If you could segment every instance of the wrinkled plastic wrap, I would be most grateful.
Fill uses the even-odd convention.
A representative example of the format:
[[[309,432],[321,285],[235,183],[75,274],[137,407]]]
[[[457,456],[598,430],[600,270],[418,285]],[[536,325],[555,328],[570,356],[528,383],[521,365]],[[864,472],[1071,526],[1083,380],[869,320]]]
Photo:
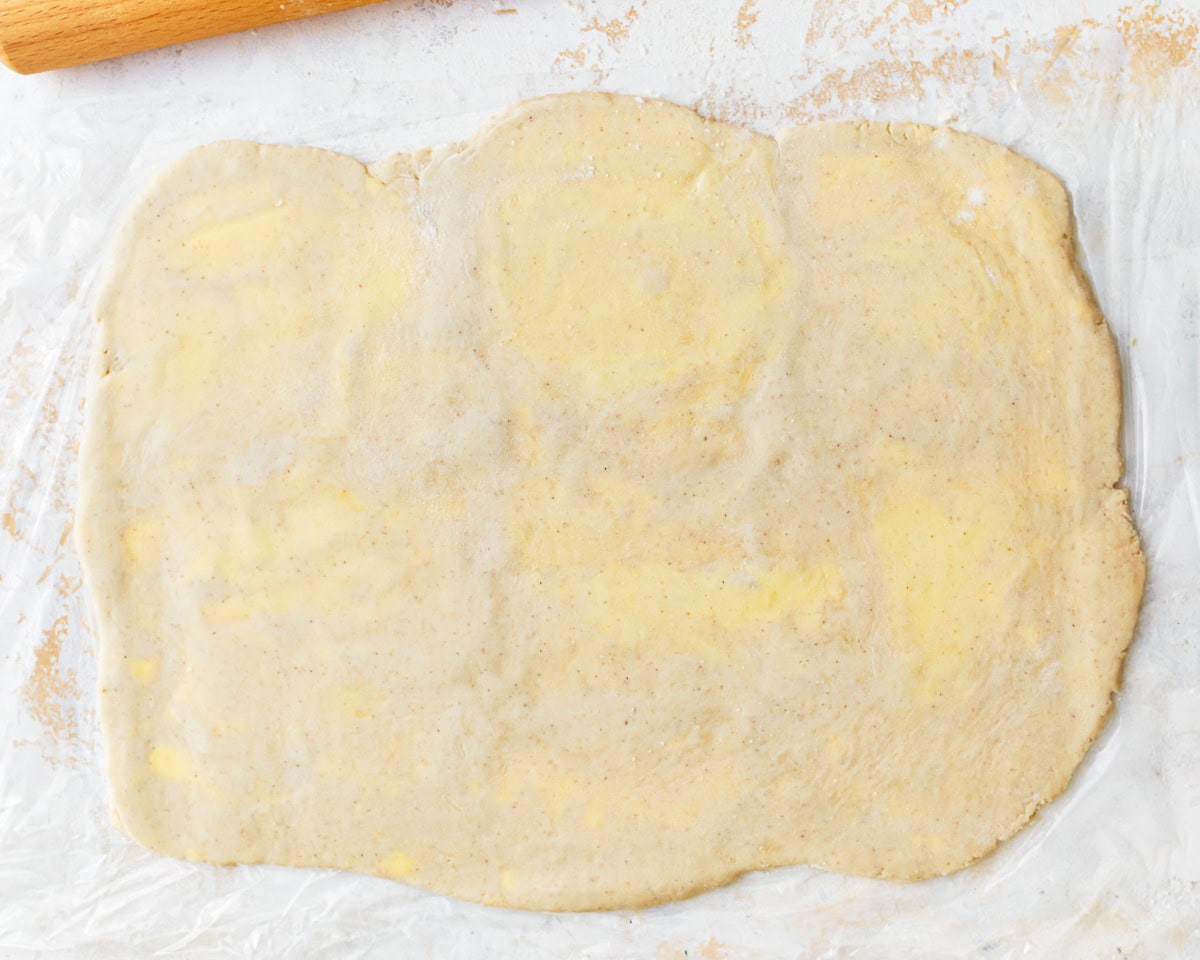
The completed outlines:
[[[43,77],[0,76],[0,339],[8,356],[0,387],[0,956],[98,957],[705,957],[1200,957],[1200,94],[1200,14],[1195,7],[994,0],[684,0],[670,4],[611,2],[405,0]],[[469,905],[386,880],[335,872],[260,866],[221,868],[166,859],[137,847],[112,824],[96,717],[96,634],[71,536],[93,309],[108,242],[123,214],[156,171],[193,145],[228,138],[317,145],[369,160],[470,135],[491,113],[523,97],[582,88],[664,97],[767,132],[823,118],[913,119],[952,125],[1009,144],[1059,174],[1072,193],[1082,261],[1116,337],[1124,369],[1126,482],[1150,567],[1145,602],[1113,715],[1067,791],[994,855],[953,876],[903,886],[796,867],[747,876],[724,890],[649,911],[580,915],[523,913]]]

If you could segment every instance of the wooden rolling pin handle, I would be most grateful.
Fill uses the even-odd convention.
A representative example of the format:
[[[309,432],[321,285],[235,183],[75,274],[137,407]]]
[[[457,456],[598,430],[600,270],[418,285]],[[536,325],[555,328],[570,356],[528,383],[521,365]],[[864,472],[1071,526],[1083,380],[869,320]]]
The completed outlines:
[[[33,73],[81,64],[170,45],[372,3],[379,0],[0,0],[0,59],[18,73]]]

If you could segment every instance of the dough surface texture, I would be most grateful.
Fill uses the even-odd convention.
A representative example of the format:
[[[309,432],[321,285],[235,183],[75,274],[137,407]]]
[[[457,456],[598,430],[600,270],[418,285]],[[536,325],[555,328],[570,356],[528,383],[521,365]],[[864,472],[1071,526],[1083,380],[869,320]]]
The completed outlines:
[[[101,631],[101,709],[111,787],[123,829],[157,852],[215,863],[267,862],[371,872],[482,903],[555,910],[631,907],[686,897],[753,870],[797,863],[901,881],[946,874],[986,854],[1062,790],[1107,715],[1136,619],[1145,569],[1119,480],[1120,373],[1111,336],[1075,262],[1067,196],[1055,177],[1005,148],[970,135],[918,125],[826,124],[764,137],[659,101],[571,94],[520,104],[466,143],[363,165],[324,150],[224,142],[190,152],[154,183],[122,232],[101,304],[82,465],[78,535]]]

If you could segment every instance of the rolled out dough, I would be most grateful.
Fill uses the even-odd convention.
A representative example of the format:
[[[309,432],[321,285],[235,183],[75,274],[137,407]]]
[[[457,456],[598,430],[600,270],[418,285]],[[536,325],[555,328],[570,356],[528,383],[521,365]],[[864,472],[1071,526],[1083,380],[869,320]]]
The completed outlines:
[[[1074,260],[1067,198],[1056,179],[1026,159],[978,137],[918,125],[826,124],[764,137],[658,101],[576,94],[522,103],[468,142],[370,167],[326,151],[226,142],[190,152],[154,184],[123,231],[104,298],[84,443],[79,538],[101,629],[102,714],[111,783],[123,828],[152,850],[208,862],[340,866],[487,903],[552,910],[627,907],[684,897],[753,870],[796,863],[903,881],[951,872],[985,854],[1063,789],[1106,715],[1135,621],[1145,570],[1120,488],[1118,364],[1110,335]]]

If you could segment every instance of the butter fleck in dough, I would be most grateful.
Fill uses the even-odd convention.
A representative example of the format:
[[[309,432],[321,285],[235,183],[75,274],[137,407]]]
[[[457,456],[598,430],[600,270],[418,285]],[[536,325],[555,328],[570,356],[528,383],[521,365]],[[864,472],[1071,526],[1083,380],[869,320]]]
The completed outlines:
[[[621,908],[682,898],[756,869],[797,862],[902,881],[951,872],[984,855],[1062,790],[1106,716],[1134,625],[1145,572],[1120,480],[1118,364],[1109,333],[1074,260],[1066,193],[1051,175],[1006,149],[975,137],[920,125],[827,124],[764,137],[662,102],[574,94],[520,104],[467,143],[363,166],[325,151],[227,142],[191,152],[157,181],[122,232],[104,297],[88,407],[78,535],[101,628],[102,715],[112,788],[123,827],[149,848],[189,859],[337,867],[381,875],[484,903],[543,909]]]

